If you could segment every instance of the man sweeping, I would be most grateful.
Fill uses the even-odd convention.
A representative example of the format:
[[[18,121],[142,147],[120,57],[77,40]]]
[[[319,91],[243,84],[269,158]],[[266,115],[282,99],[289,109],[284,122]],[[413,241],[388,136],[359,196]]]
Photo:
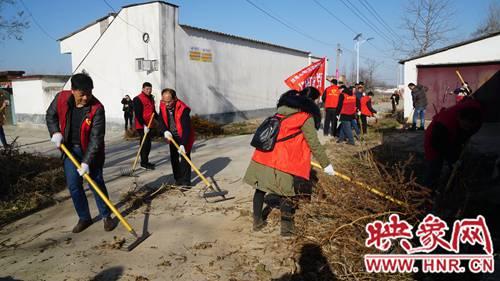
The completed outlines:
[[[87,74],[80,73],[71,76],[71,90],[58,93],[46,111],[46,121],[51,140],[59,148],[63,142],[77,160],[81,163],[81,168],[77,169],[68,157],[63,156],[65,177],[79,220],[71,232],[78,233],[84,230],[93,223],[84,189],[82,176],[87,173],[98,185],[108,198],[107,190],[103,178],[103,169],[105,157],[104,148],[105,124],[105,113],[103,105],[92,95],[93,81]],[[94,189],[90,188],[93,192],[100,215],[104,223],[104,231],[112,231],[116,225],[115,221],[111,219],[109,209],[101,198],[95,193]]]
[[[173,143],[170,143],[170,156],[175,182],[176,185],[181,186],[191,186],[191,169],[189,163],[179,154],[184,153],[190,160],[190,153],[195,139],[194,128],[192,128],[190,114],[191,109],[183,102],[177,98],[175,90],[167,88],[162,91],[162,99],[160,103],[160,114],[159,127],[164,136],[168,140],[173,139],[179,146],[178,150]]]

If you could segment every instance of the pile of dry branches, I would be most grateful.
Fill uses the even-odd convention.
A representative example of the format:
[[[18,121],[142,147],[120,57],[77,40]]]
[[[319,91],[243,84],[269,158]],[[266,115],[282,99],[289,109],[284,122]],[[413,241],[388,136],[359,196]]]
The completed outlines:
[[[401,218],[412,224],[416,223],[423,206],[428,203],[429,191],[415,183],[415,178],[408,166],[412,165],[412,158],[388,168],[374,160],[372,153],[368,150],[354,154],[343,146],[333,146],[333,158],[334,166],[354,180],[365,183],[398,200],[402,201],[407,205],[401,206],[379,196],[353,183],[340,178],[320,175],[310,202],[302,202],[296,215],[296,224],[298,235],[296,244],[312,243],[321,246],[323,253],[328,260],[334,275],[340,280],[413,280],[411,275],[387,275],[367,273],[364,266],[364,254],[377,253],[376,249],[365,247],[365,240],[368,236],[365,230],[366,224],[377,220],[387,221],[390,214],[399,214]]]

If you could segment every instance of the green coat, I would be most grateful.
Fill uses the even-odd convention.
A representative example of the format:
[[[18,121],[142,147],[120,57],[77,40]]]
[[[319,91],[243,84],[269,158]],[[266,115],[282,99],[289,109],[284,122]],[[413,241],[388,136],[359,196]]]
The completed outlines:
[[[274,169],[251,160],[244,177],[243,181],[255,188],[268,193],[276,194],[282,196],[294,196],[295,194],[293,183],[293,175]],[[318,160],[322,167],[327,167],[330,163],[323,147],[320,143],[317,136],[317,132],[314,125],[313,117],[309,117],[301,128],[304,135],[305,139],[311,150],[314,158]],[[299,111],[300,110],[281,105],[276,113],[288,116]]]

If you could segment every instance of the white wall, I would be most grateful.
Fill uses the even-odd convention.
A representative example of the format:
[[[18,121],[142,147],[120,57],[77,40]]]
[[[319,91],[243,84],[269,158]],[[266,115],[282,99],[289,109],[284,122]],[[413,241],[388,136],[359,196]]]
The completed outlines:
[[[404,102],[404,116],[408,117],[413,109],[411,96],[411,92],[407,86],[411,82],[416,84],[417,78],[417,65],[438,65],[443,64],[487,62],[496,61],[500,60],[500,35],[492,37],[464,45],[445,51],[406,62],[404,64],[404,79],[405,83]]]
[[[16,110],[16,114],[44,114],[43,106],[46,104],[42,87],[42,79],[34,79],[32,80],[15,80],[12,82],[13,92],[13,96]],[[48,103],[45,109],[46,110],[48,106]]]
[[[284,82],[287,77],[304,67],[308,65],[308,55],[293,51],[251,42],[244,40],[180,26],[176,31],[177,85],[178,95],[189,103],[196,114],[206,114],[254,110],[275,107],[278,96],[288,89]],[[189,52],[192,47],[210,50],[212,54],[212,62],[203,62],[190,60]]]
[[[151,3],[122,9],[110,24],[107,30],[76,72],[83,70],[87,71],[94,81],[94,89],[93,94],[105,105],[107,121],[115,123],[123,123],[122,107],[120,103],[122,97],[128,93],[132,98],[141,91],[142,83],[146,81],[153,83],[153,92],[158,100],[161,83],[161,64],[159,70],[149,73],[144,71],[135,72],[135,58],[154,59],[160,59],[160,3]],[[88,41],[94,43],[97,38],[89,36],[86,31],[75,35],[61,42],[61,50],[74,54],[81,54],[83,50],[88,51]],[[143,42],[142,37],[143,32],[149,33],[150,39],[148,44]],[[81,47],[77,42],[87,42]],[[65,87],[69,89],[70,83]]]

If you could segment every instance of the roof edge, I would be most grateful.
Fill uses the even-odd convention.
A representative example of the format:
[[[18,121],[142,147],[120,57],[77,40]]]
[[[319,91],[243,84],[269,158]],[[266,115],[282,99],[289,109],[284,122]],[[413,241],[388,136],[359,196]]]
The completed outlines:
[[[239,36],[225,33],[217,31],[210,30],[198,27],[188,25],[184,24],[180,24],[178,25],[184,28],[193,29],[199,31],[211,33],[223,36],[229,37],[246,41],[259,44],[265,45],[273,47],[280,48],[292,51],[301,53],[307,55],[311,54],[311,52],[292,48],[275,44],[257,40],[256,39],[252,39]]]
[[[406,62],[428,56],[432,55],[449,50],[455,48],[472,43],[500,35],[500,29],[499,31],[491,33],[474,38],[446,46],[442,48],[437,49],[424,54],[415,56],[405,59],[403,59],[398,62],[399,64],[403,64]]]

